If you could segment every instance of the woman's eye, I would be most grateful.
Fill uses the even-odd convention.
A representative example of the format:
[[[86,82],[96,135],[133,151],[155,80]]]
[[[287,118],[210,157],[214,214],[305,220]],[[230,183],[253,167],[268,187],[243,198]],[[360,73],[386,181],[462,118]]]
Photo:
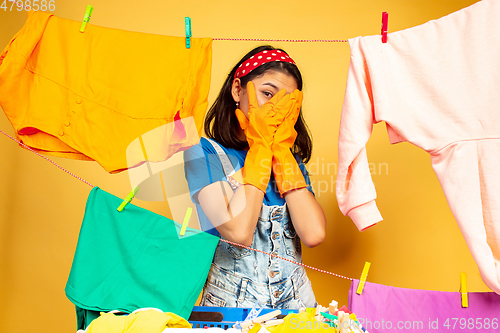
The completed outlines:
[[[265,96],[269,98],[272,98],[273,94],[272,93],[268,91],[265,91],[263,92],[264,96]]]

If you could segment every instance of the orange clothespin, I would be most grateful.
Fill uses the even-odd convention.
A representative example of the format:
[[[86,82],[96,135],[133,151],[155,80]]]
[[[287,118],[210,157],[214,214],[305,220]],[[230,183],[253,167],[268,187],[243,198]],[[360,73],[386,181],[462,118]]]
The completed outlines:
[[[356,292],[357,294],[361,294],[363,290],[367,277],[369,269],[371,265],[371,263],[366,261],[361,275],[359,284]]]
[[[463,308],[467,308],[468,307],[467,280],[466,274],[465,272],[461,272],[460,284],[461,302]]]
[[[388,12],[383,12],[382,15],[382,27],[381,31],[382,39],[382,43],[387,43],[387,39],[388,39],[387,35],[388,29]]]

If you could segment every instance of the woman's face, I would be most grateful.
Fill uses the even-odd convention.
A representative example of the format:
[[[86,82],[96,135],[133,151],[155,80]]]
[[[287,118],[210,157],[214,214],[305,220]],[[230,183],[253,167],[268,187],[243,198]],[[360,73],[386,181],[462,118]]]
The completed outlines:
[[[252,81],[255,87],[257,99],[259,107],[263,105],[282,89],[286,89],[287,94],[292,93],[295,89],[299,89],[297,83],[294,77],[288,74],[281,72],[269,70],[264,73],[264,74],[253,79]],[[239,109],[241,109],[248,118],[248,99],[246,87],[242,87],[240,79],[235,79],[233,82],[233,89],[232,91],[235,102],[239,102]]]

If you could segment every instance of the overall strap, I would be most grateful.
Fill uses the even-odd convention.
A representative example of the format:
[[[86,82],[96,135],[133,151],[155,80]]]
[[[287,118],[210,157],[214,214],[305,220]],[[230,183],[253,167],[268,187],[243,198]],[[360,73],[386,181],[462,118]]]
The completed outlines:
[[[216,151],[221,161],[222,167],[223,167],[223,171],[233,191],[237,189],[238,188],[240,184],[232,177],[231,177],[235,172],[234,167],[231,161],[220,145],[215,141],[211,139],[207,138],[206,137],[207,140],[213,147]]]

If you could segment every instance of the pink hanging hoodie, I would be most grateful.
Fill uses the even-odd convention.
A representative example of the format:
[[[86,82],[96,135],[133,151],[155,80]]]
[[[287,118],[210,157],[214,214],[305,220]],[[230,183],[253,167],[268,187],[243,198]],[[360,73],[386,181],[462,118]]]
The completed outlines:
[[[452,212],[480,271],[483,280],[489,288],[500,295],[500,0],[483,0],[457,12],[412,28],[388,34],[388,43],[382,43],[380,36],[357,37],[349,40],[351,57],[339,133],[339,167],[336,193],[341,212],[352,219],[360,231],[383,220],[375,203],[376,193],[370,174],[365,147],[371,134],[373,123],[385,121],[391,143],[409,142],[427,151],[431,157],[432,166],[439,180]]]

